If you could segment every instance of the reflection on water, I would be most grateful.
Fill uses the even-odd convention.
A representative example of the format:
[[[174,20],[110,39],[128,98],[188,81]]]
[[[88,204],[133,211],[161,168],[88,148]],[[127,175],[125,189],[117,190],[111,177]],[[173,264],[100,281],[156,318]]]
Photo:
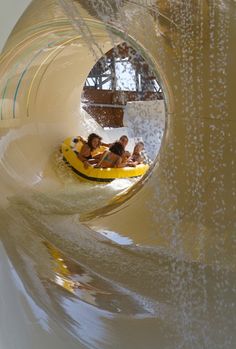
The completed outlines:
[[[232,337],[235,313],[235,269],[211,266],[182,260],[166,254],[159,248],[134,245],[131,240],[106,229],[96,233],[87,228],[80,221],[80,215],[102,207],[119,194],[118,199],[122,198],[122,190],[133,182],[128,180],[116,181],[106,185],[81,183],[72,171],[62,161],[57,151],[54,155],[54,168],[60,183],[56,190],[53,185],[45,191],[39,186],[16,193],[8,198],[9,205],[7,211],[1,213],[0,225],[2,233],[1,239],[15,269],[15,277],[24,281],[23,293],[27,293],[28,301],[45,328],[50,328],[49,319],[56,319],[61,328],[88,347],[103,349],[114,347],[120,349],[125,347],[139,349],[146,347],[153,349],[159,343],[159,348],[173,348],[173,343],[177,343],[176,348],[188,348],[185,343],[190,343],[193,337],[197,338],[198,345],[192,348],[203,348],[205,343],[209,343],[208,348],[225,348],[220,341],[220,347],[215,345],[221,338],[219,327],[227,334],[231,344],[235,340]],[[40,307],[33,306],[36,301]]]
[[[78,250],[79,254],[76,256],[66,248],[68,230],[64,235],[64,239],[56,232],[57,239],[56,243],[61,240],[62,244],[65,248],[66,254],[54,246],[53,242],[46,241],[44,237],[52,238],[49,228],[40,224],[40,218],[36,223],[35,211],[28,207],[26,203],[12,200],[8,215],[1,214],[1,227],[11,216],[11,224],[2,236],[4,247],[11,258],[13,277],[20,291],[34,312],[34,316],[43,328],[50,331],[52,325],[49,319],[56,319],[60,326],[89,347],[106,348],[113,344],[112,333],[119,339],[119,330],[115,335],[112,322],[128,321],[132,319],[158,319],[162,312],[162,306],[147,297],[142,296],[128,288],[124,287],[119,283],[115,283],[104,275],[96,273],[79,262],[79,256],[85,246],[80,235],[79,244],[77,240],[71,241]],[[97,251],[97,257],[101,259],[103,254],[112,263],[111,255],[105,244],[102,253]],[[84,263],[88,257],[86,252],[82,259]],[[107,265],[108,269],[112,269],[112,265]],[[48,211],[47,214],[53,216],[53,213]],[[24,279],[24,285],[19,281]],[[42,218],[42,212],[38,215]],[[94,243],[89,237],[90,243]],[[17,244],[12,243],[17,240]],[[18,226],[20,221],[22,225]],[[97,248],[95,241],[95,249]],[[80,244],[82,250],[79,249]]]
[[[203,333],[198,338],[200,349],[208,339],[209,348],[214,348],[214,344],[220,337],[217,328],[222,327],[225,333],[232,333],[233,321],[235,310],[234,300],[235,292],[235,272],[227,269],[215,268],[195,263],[185,262],[164,254],[159,250],[126,243],[125,239],[106,231],[102,232],[105,236],[92,232],[81,224],[79,218],[79,209],[86,211],[86,205],[80,208],[78,196],[80,192],[84,193],[83,201],[86,201],[86,190],[93,190],[88,186],[78,183],[77,192],[45,193],[32,190],[10,198],[7,216],[1,215],[1,228],[7,227],[1,238],[19,278],[24,280],[24,287],[31,299],[40,302],[40,309],[47,314],[48,318],[56,318],[62,327],[87,346],[102,349],[112,347],[120,349],[124,347],[143,349],[146,345],[150,348],[156,348],[156,342],[160,343],[159,348],[173,348],[173,342],[178,343],[176,348],[181,348],[183,336],[188,344],[190,337]],[[230,283],[232,287],[227,289],[227,295],[221,286]],[[45,318],[43,326],[50,326]],[[100,190],[101,186],[95,186],[95,190]],[[88,206],[91,194],[87,199]],[[128,335],[128,327],[132,340]],[[188,327],[189,335],[185,332]],[[223,296],[224,302],[220,303]]]
[[[98,230],[98,232],[105,236],[109,239],[121,245],[131,245],[133,242],[130,238],[126,237],[124,237],[115,232],[111,231],[109,231],[104,229],[102,230]]]

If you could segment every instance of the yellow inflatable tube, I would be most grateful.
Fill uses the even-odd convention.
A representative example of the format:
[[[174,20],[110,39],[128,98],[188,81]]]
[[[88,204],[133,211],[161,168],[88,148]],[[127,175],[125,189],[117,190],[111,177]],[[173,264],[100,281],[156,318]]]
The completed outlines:
[[[85,180],[99,182],[110,182],[115,179],[122,178],[132,178],[139,177],[145,174],[150,167],[146,164],[140,164],[135,167],[113,168],[105,168],[107,169],[99,168],[95,168],[89,165],[89,168],[85,169],[83,164],[78,158],[76,154],[71,145],[72,143],[72,138],[70,137],[65,140],[62,144],[61,149],[63,155],[63,159],[69,164],[74,172],[81,178]],[[100,147],[96,152],[104,151],[104,147]],[[79,149],[82,145],[80,141],[76,148]]]

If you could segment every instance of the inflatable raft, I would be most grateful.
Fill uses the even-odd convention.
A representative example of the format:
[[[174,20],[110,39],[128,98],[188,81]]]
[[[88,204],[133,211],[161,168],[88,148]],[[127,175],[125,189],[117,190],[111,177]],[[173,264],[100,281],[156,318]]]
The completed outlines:
[[[89,181],[102,182],[110,182],[115,179],[122,178],[132,178],[139,177],[145,174],[150,166],[143,164],[138,165],[135,167],[113,168],[94,168],[93,166],[89,166],[89,168],[85,169],[83,164],[77,156],[76,151],[79,151],[83,144],[79,139],[75,147],[74,138],[69,137],[61,144],[61,149],[63,156],[64,161],[69,164],[72,169],[81,179]],[[101,147],[91,154],[95,155],[100,152],[104,152],[104,147]]]

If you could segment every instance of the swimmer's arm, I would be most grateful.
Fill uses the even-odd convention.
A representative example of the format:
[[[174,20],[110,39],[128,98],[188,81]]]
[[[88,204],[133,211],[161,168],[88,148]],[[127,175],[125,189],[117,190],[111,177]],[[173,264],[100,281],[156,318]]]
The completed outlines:
[[[122,163],[127,164],[127,160],[128,162],[131,156],[130,152],[129,151],[125,151],[123,155],[122,156],[121,155]]]
[[[100,168],[101,166],[101,164],[104,158],[108,152],[109,151],[105,151],[102,153],[97,154],[94,158],[95,158],[96,163],[94,167],[96,168]]]
[[[79,141],[81,141],[84,145],[86,142],[86,140],[81,136],[79,136],[77,137]]]
[[[93,156],[93,159],[98,160],[100,160],[102,157],[104,153],[105,152],[101,152]]]
[[[122,168],[126,166],[126,162],[124,163],[121,157],[119,157],[116,162],[114,167],[117,168]]]
[[[132,160],[128,162],[127,165],[127,166],[132,167],[136,167],[136,165],[140,164],[136,161],[132,161]]]
[[[144,161],[144,157],[140,156],[140,158],[138,160],[138,164],[142,164]]]
[[[101,161],[101,160],[103,153],[100,153],[98,154],[91,159],[88,160],[89,164],[97,165],[94,167],[99,167],[97,166]]]
[[[72,140],[76,145],[78,142],[82,142],[84,145],[86,142],[86,141],[83,137],[79,136],[78,136],[72,139],[74,140]]]
[[[109,143],[101,142],[101,146],[104,146],[109,148],[112,144],[113,143]]]
[[[90,156],[91,154],[91,152],[89,146],[86,144],[84,144],[81,149],[79,153],[80,156],[86,160],[86,158]]]
[[[83,162],[85,168],[88,168],[89,164],[87,157],[90,156],[90,151],[89,147],[85,144],[84,144],[81,149],[81,151],[77,153],[77,157]]]

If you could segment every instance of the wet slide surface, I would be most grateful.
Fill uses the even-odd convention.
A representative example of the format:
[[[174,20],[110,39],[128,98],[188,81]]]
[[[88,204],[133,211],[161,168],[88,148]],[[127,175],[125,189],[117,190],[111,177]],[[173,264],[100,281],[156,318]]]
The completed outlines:
[[[234,63],[236,48],[236,4],[232,1],[191,1],[186,4],[173,1],[104,1],[34,0],[16,25],[0,57],[0,206],[0,347],[4,349],[79,348],[180,349],[233,349],[236,344],[235,260],[236,174],[235,166],[236,138],[236,106],[234,94],[236,81]],[[79,181],[62,160],[59,150],[62,140],[76,133],[85,136],[90,132],[103,132],[95,122],[82,110],[80,98],[86,77],[96,61],[111,48],[124,40],[141,52],[158,76],[165,94],[166,126],[159,153],[149,173],[140,180],[118,180],[108,184],[92,184]],[[143,122],[143,135],[150,133],[150,127]],[[114,139],[114,133],[108,134],[104,131],[104,140]]]

